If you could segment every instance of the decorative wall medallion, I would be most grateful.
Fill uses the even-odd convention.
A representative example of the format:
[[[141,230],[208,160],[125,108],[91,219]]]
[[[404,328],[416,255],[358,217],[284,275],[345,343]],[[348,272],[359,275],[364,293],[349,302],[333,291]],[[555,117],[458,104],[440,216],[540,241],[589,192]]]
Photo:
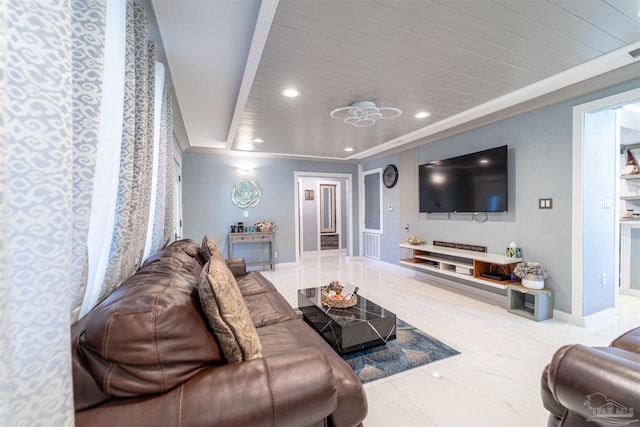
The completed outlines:
[[[261,193],[254,181],[248,180],[242,180],[237,183],[232,191],[232,200],[234,204],[241,208],[255,207],[260,201]]]

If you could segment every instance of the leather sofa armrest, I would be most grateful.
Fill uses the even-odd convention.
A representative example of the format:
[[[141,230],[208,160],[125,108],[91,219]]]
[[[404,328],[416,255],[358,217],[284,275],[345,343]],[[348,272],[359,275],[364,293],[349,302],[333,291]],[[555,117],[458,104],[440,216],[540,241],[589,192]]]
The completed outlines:
[[[625,333],[617,338],[611,343],[611,347],[619,348],[639,354],[640,354],[640,326]]]
[[[635,411],[640,410],[640,355],[616,348],[593,348],[577,344],[560,348],[555,354],[549,366],[548,382],[551,392],[557,401],[571,412],[570,416],[585,419],[592,417],[604,417],[606,414],[596,412],[605,405]]]
[[[313,347],[233,364],[208,367],[180,386],[164,394],[143,398],[118,399],[101,406],[76,413],[76,427],[97,427],[119,425],[152,425],[156,427],[166,427],[178,425],[218,427],[238,426],[251,427],[312,425],[324,419],[337,409],[337,396],[328,360],[320,351]]]
[[[247,274],[246,265],[246,261],[242,258],[232,258],[226,260],[226,265],[231,271],[234,277],[238,277],[243,276]]]

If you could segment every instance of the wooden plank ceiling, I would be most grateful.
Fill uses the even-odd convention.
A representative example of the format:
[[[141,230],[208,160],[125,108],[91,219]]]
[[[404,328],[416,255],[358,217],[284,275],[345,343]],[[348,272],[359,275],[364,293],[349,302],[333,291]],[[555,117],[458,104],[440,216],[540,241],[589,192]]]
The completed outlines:
[[[227,148],[295,156],[342,159],[362,157],[382,144],[461,113],[640,41],[639,2],[634,0],[493,0],[374,0],[280,0],[253,80],[245,104],[239,106],[238,117]],[[367,128],[357,128],[328,117],[331,110],[361,100],[374,100],[378,106],[400,108],[403,113],[399,118],[379,121]],[[299,88],[302,96],[292,99],[281,96],[280,91],[289,86]],[[173,74],[178,99],[185,76]],[[413,117],[419,111],[428,111],[432,116],[419,120]],[[183,6],[197,8],[199,2],[185,1]],[[192,126],[208,126],[203,122],[191,121]],[[263,143],[251,143],[252,138],[262,138]],[[194,101],[179,99],[182,106]],[[347,146],[355,150],[350,153],[343,151]],[[189,141],[196,148],[199,141]],[[165,40],[172,34],[162,34]]]

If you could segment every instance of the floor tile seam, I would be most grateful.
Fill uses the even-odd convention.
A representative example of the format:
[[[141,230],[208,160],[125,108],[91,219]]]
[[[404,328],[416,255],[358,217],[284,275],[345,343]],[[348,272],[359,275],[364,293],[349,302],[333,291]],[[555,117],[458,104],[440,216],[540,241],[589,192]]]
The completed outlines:
[[[526,406],[526,404],[514,402],[505,402],[495,399],[490,399],[487,396],[487,400],[501,409],[510,412],[512,415],[519,416],[523,415],[516,408],[522,408],[527,411],[534,412],[544,416],[546,413],[543,408]],[[447,376],[443,376],[444,380],[456,387],[465,387],[465,383]],[[420,407],[414,404],[411,398],[411,395],[404,393],[401,388],[392,382],[392,384],[406,399],[410,401],[413,406],[417,407],[420,412],[424,414]],[[523,387],[529,391],[537,392],[540,389],[532,390],[527,387]],[[516,382],[516,384],[522,387],[522,383]],[[431,418],[428,419],[437,425]],[[433,377],[439,381],[442,379]]]
[[[512,381],[522,387],[532,392],[537,393],[540,391],[540,386],[539,378],[537,378],[534,385],[530,386],[529,384],[518,381],[513,378],[509,377],[508,379]],[[484,361],[475,357],[480,353],[485,351],[480,351],[468,356],[472,359],[481,364],[487,366]],[[494,369],[490,369],[493,371],[499,373]],[[540,371],[539,376],[542,375],[542,371]]]
[[[399,393],[405,398],[405,403],[408,403],[416,410],[429,422],[435,426],[439,425],[423,411],[419,406],[414,403],[412,399],[406,394],[397,386],[392,382],[390,382],[390,385]]]

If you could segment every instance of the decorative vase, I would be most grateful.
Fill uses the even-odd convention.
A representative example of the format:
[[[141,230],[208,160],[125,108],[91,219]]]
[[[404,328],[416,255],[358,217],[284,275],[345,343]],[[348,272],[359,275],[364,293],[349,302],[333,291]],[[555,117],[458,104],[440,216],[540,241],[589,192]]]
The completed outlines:
[[[531,289],[543,289],[544,287],[544,279],[532,274],[527,274],[525,277],[521,278],[521,282],[524,287]]]
[[[271,227],[263,227],[259,230],[262,232],[271,232]]]

